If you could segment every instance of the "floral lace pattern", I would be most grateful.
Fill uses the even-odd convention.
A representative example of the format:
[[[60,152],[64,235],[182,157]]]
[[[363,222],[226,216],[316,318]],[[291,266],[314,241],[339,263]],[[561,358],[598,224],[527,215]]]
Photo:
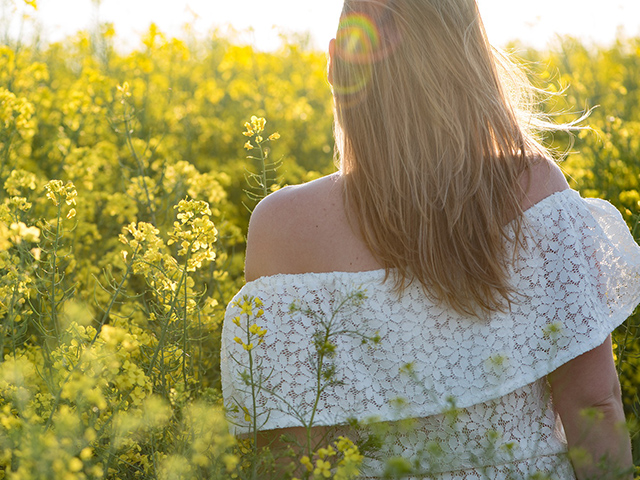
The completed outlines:
[[[576,191],[567,190],[551,195],[526,211],[523,235],[525,243],[512,267],[512,281],[519,296],[508,313],[497,313],[483,321],[471,320],[430,301],[419,286],[410,286],[399,298],[384,280],[384,271],[312,273],[263,277],[244,286],[235,299],[248,295],[260,297],[265,307],[259,324],[267,329],[263,344],[253,351],[264,373],[265,385],[255,400],[264,414],[260,420],[261,430],[298,426],[313,413],[315,425],[340,425],[352,418],[392,422],[409,418],[417,419],[420,427],[394,436],[387,448],[406,457],[424,454],[425,444],[440,443],[446,472],[440,466],[438,478],[509,478],[504,472],[511,469],[519,479],[532,469],[553,473],[556,478],[574,478],[568,461],[561,454],[566,451],[561,428],[552,408],[545,376],[571,359],[600,345],[631,313],[640,299],[640,250],[616,208],[601,199],[582,199]],[[336,337],[335,361],[337,381],[323,391],[316,405],[314,390],[317,381],[313,366],[313,333],[318,327],[317,318],[304,313],[307,308],[322,316],[334,315],[345,296],[358,289],[367,295],[361,305],[339,312],[341,329],[380,335],[379,345],[364,344],[355,336]],[[240,379],[244,349],[233,340],[236,326],[230,321],[240,312],[231,302],[223,329],[221,362],[223,393],[227,405],[251,406],[252,398]],[[488,465],[479,460],[491,441],[501,443]],[[447,428],[446,413],[454,402],[459,411],[455,427]],[[248,430],[241,413],[231,418],[238,434]],[[376,460],[372,458],[368,464],[375,477]],[[291,312],[291,303],[306,307]],[[492,468],[490,475],[477,473]]]

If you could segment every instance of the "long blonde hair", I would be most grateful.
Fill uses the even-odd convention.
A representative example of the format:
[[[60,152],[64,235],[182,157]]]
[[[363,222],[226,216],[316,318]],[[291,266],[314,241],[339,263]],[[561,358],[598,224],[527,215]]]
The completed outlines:
[[[345,181],[344,199],[351,220],[358,228],[374,256],[395,279],[399,292],[414,280],[420,282],[428,294],[461,313],[481,317],[490,312],[508,309],[514,293],[509,282],[509,262],[517,244],[508,240],[511,227],[520,238],[522,192],[518,180],[534,161],[548,154],[535,138],[535,127],[545,125],[526,109],[530,97],[521,73],[489,45],[475,0],[345,0],[331,68],[335,104],[337,145],[340,169]]]

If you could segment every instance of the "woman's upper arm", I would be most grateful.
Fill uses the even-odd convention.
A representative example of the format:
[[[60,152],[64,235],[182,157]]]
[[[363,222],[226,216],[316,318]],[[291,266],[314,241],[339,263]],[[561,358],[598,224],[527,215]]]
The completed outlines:
[[[566,178],[557,164],[551,160],[541,159],[538,163],[532,164],[530,168],[524,172],[520,180],[520,185],[524,192],[524,196],[521,205],[523,211],[552,194],[569,188]]]
[[[561,416],[565,412],[605,405],[613,400],[620,401],[620,387],[612,351],[611,335],[599,346],[571,360],[558,368],[547,376],[552,392],[553,402]]]

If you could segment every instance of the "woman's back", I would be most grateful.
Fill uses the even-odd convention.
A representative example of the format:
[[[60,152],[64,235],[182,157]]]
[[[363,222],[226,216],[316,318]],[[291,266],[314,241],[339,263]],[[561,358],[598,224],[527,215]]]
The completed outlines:
[[[366,245],[358,231],[358,226],[350,223],[345,208],[343,194],[344,185],[340,174],[334,174],[309,183],[283,189],[269,196],[258,205],[252,216],[248,235],[245,268],[245,277],[248,282],[263,276],[284,273],[325,272],[337,271],[352,272],[374,270],[382,268]],[[540,160],[521,176],[520,184],[524,192],[520,207],[523,211],[555,192],[569,188],[560,168],[548,161]]]

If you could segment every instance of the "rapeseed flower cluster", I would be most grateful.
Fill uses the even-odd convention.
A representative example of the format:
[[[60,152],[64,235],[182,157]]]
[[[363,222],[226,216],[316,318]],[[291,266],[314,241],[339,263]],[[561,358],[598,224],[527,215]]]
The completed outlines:
[[[178,256],[187,256],[187,271],[193,272],[202,267],[204,262],[210,262],[215,260],[215,244],[218,232],[210,219],[211,211],[207,202],[192,200],[181,200],[175,207],[178,211],[177,217],[178,221],[174,222],[174,228],[169,234],[169,245],[175,243],[179,244]]]
[[[3,87],[0,87],[0,125],[4,134],[14,131],[24,139],[30,139],[35,133],[35,120],[33,116],[35,112],[35,107],[25,97],[17,97],[15,94]]]
[[[308,455],[303,455],[300,459],[300,464],[314,480],[318,480],[330,478],[337,480],[347,480],[355,478],[360,474],[360,467],[364,458],[360,453],[359,448],[349,439],[341,435],[333,444],[328,446],[317,449],[314,455],[314,462]]]
[[[252,116],[249,122],[245,122],[243,135],[251,138],[243,145],[246,150],[258,150],[257,156],[252,155],[248,155],[247,159],[258,162],[258,173],[247,170],[246,180],[250,188],[246,192],[250,199],[257,202],[279,188],[280,184],[277,174],[278,169],[281,164],[279,160],[274,162],[269,159],[270,152],[270,148],[267,147],[267,143],[280,139],[280,134],[276,132],[270,135],[265,139],[263,135],[265,129],[266,121],[263,117]]]
[[[77,192],[75,187],[72,182],[68,182],[65,184],[60,180],[51,180],[45,184],[46,197],[57,207],[60,207],[63,202],[70,206],[76,205]],[[69,219],[75,217],[76,213],[76,209],[72,207],[68,211],[65,218]]]
[[[15,197],[23,195],[25,191],[34,190],[37,188],[36,175],[25,170],[19,169],[13,169],[4,183],[4,189],[10,196]]]
[[[266,119],[261,117],[252,116],[249,122],[245,122],[244,126],[246,130],[243,133],[244,136],[249,137],[255,142],[256,146],[262,145],[266,140],[261,136],[265,129],[266,123]],[[280,135],[277,131],[268,136],[267,141],[272,141],[280,139]],[[251,150],[255,148],[251,140],[246,142],[244,148],[248,150]]]
[[[22,221],[17,223],[12,223],[9,230],[10,239],[13,244],[18,245],[23,241],[31,243],[35,243],[39,242],[40,238],[40,229],[34,226],[28,227]]]
[[[256,319],[260,319],[264,314],[264,310],[260,307],[264,306],[259,298],[245,296],[232,304],[239,308],[242,314],[246,317],[244,323],[239,315],[231,319],[234,324],[242,329],[242,336],[235,336],[234,341],[242,346],[246,351],[251,352],[255,345],[261,345],[264,341],[264,337],[267,333],[267,329],[259,326],[255,323],[251,323]]]

